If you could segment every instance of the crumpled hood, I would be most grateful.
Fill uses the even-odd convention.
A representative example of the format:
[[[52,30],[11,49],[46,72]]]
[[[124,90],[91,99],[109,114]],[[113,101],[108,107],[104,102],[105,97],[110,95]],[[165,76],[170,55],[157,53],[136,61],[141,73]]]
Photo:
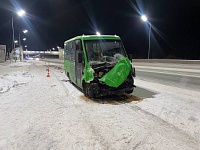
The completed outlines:
[[[129,74],[131,69],[131,65],[130,61],[127,57],[125,58],[120,60],[110,71],[101,78],[99,80],[107,84],[108,86],[113,87],[117,87],[121,85],[127,78],[127,77]]]

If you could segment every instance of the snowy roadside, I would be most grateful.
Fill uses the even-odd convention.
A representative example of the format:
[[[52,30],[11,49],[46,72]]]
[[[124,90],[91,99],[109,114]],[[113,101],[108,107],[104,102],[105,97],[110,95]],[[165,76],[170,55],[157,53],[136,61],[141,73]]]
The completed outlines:
[[[200,89],[199,91],[195,91],[187,89],[170,86],[158,84],[159,83],[154,83],[141,80],[137,79],[139,80],[136,80],[136,85],[143,87],[150,87],[148,89],[154,91],[155,91],[159,94],[156,94],[154,98],[143,99],[143,103],[136,104],[142,109],[149,113],[152,114],[173,126],[198,140],[198,143],[200,143]]]
[[[114,98],[109,98],[94,100],[87,99],[78,89],[68,82],[67,78],[62,70],[54,64],[50,63],[50,77],[47,78],[46,64],[40,61],[36,62],[22,62],[21,65],[13,63],[13,67],[0,65],[0,85],[4,92],[0,92],[0,149],[25,149],[83,149],[87,150],[94,149],[115,149],[119,150],[130,149],[175,149],[199,149],[200,130],[199,129],[199,104],[198,97],[200,97],[198,92],[191,91],[182,89],[144,81],[136,78],[136,85],[140,87],[134,91],[132,96],[118,100]],[[143,91],[156,93],[152,96],[143,98]],[[14,86],[16,82],[21,86]],[[6,90],[6,87],[10,87],[10,90]]]
[[[8,62],[3,65],[4,64],[1,64],[0,75],[0,93],[3,93],[9,91],[12,87],[16,87],[21,85],[26,84],[30,81],[32,77],[27,70],[28,68],[26,67],[31,65],[31,63],[22,62],[10,63],[8,63]],[[17,69],[20,67],[21,67],[25,69],[26,70]]]
[[[2,93],[6,92],[12,88],[13,87],[19,86],[27,83],[30,82],[30,81],[32,77],[27,71],[25,71],[21,70],[23,71],[12,72],[14,73],[5,74],[0,76],[0,93]]]

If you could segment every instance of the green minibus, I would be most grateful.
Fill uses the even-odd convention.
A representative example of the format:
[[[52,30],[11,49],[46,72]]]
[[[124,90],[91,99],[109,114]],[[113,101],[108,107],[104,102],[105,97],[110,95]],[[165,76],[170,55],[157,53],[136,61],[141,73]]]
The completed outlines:
[[[78,36],[68,40],[64,42],[64,65],[65,73],[71,82],[80,88],[87,97],[91,98],[104,96],[116,94],[128,93],[132,93],[135,86],[134,84],[135,70],[132,66],[132,64],[127,55],[125,49],[123,45],[120,37],[115,35],[81,35],[83,36]]]

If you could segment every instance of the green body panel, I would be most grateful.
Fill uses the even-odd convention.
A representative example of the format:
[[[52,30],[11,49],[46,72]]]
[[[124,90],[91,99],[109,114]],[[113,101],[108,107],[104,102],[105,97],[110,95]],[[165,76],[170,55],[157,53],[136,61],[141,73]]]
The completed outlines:
[[[79,37],[81,38],[83,51],[84,53],[84,60],[85,64],[83,72],[83,80],[87,83],[88,83],[94,79],[94,74],[93,76],[94,72],[94,71],[89,64],[88,61],[86,53],[86,51],[84,43],[85,37],[87,40],[87,37],[83,36]]]
[[[74,63],[72,61],[68,60],[64,60],[64,64],[66,73],[68,73],[70,78],[70,80],[73,80],[71,81],[76,82],[75,69]]]
[[[84,69],[83,79],[84,79],[86,83],[88,83],[94,79],[94,71],[88,64],[88,62]]]
[[[78,78],[76,80],[77,82],[77,84],[81,89],[82,85],[82,80]]]
[[[109,86],[118,88],[117,87],[119,86],[126,80],[128,75],[129,75],[131,69],[131,65],[130,61],[127,57],[123,59],[118,62],[108,73],[103,76],[100,80],[101,81],[107,84]]]
[[[70,72],[70,62],[72,62],[68,60],[64,60],[64,67],[66,72]]]

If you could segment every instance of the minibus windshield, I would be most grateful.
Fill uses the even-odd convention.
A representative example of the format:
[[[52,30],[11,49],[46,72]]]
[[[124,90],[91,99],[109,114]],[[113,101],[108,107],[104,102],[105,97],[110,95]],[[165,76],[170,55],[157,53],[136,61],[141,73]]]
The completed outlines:
[[[85,42],[85,47],[87,55],[88,60],[90,65],[103,64],[108,63],[113,64],[117,63],[117,62],[125,57],[127,57],[126,56],[123,45],[121,41],[122,40],[88,40],[83,42]]]

